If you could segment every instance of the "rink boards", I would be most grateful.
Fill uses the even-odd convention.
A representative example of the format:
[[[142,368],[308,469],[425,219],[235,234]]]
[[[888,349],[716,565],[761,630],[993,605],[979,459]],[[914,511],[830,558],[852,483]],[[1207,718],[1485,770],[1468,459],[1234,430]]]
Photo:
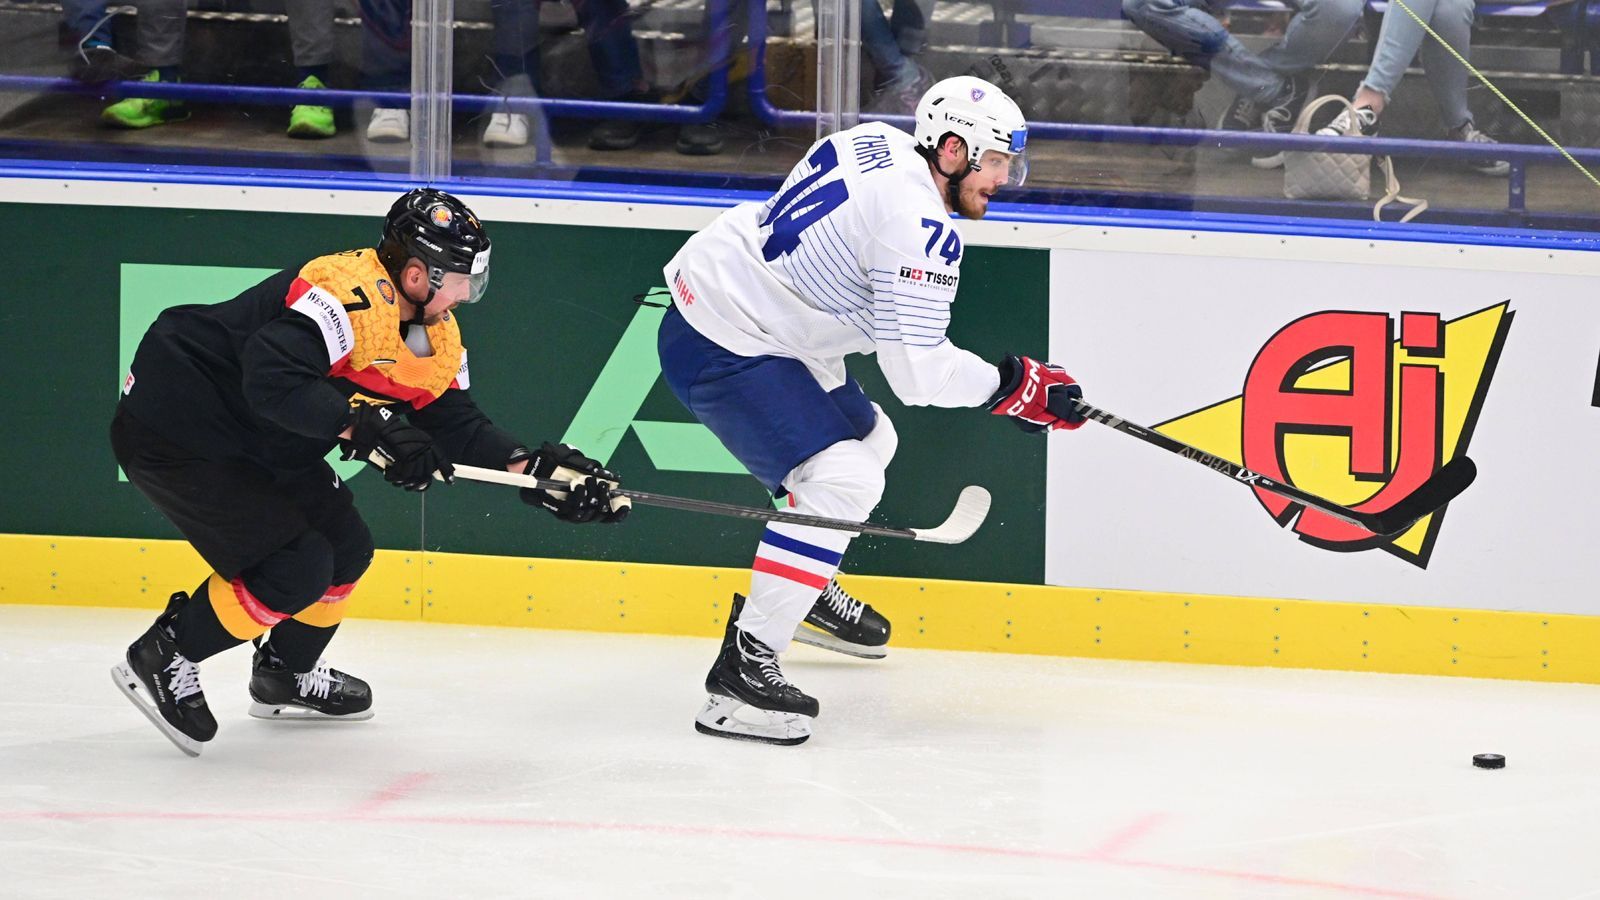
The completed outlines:
[[[1421,470],[1465,452],[1478,461],[1480,480],[1450,507],[1390,542],[1364,539],[1256,495],[1249,487],[1095,425],[1040,440],[974,411],[900,408],[868,359],[851,368],[893,417],[902,440],[878,519],[899,526],[937,523],[963,483],[983,483],[997,498],[989,523],[960,548],[860,539],[846,566],[848,586],[892,617],[897,645],[1096,657],[1600,682],[1594,549],[1600,532],[1587,508],[1600,494],[1592,449],[1600,436],[1600,302],[1592,297],[1600,256],[1582,250],[1093,224],[989,221],[970,224],[952,339],[990,359],[1011,350],[1061,361],[1101,407],[1345,504],[1387,501]],[[0,242],[31,247],[19,290],[30,340],[12,349],[33,379],[5,394],[14,452],[31,467],[0,513],[0,602],[150,606],[197,581],[203,566],[118,475],[104,436],[115,393],[142,328],[165,305],[222,300],[280,266],[371,241],[389,192],[10,181],[0,212]],[[763,495],[668,395],[654,368],[651,311],[630,298],[661,283],[659,269],[688,232],[717,214],[708,207],[475,197],[497,240],[493,292],[462,316],[475,397],[497,422],[532,441],[564,439],[595,452],[641,489],[758,505]],[[382,551],[356,596],[355,615],[448,622],[713,636],[733,591],[744,589],[756,525],[650,509],[620,529],[564,528],[493,487],[461,485],[423,501],[345,469]],[[76,242],[37,241],[38,234],[77,235]]]

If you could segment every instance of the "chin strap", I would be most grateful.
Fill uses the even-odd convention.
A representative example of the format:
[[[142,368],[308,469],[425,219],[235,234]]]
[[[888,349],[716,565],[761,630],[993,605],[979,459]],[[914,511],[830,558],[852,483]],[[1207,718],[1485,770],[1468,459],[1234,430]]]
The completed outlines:
[[[430,286],[428,295],[424,302],[420,304],[412,303],[414,312],[411,318],[406,320],[402,320],[401,324],[402,330],[413,325],[425,325],[425,310],[434,298],[436,290]]]
[[[444,272],[436,267],[428,266],[429,278],[429,288],[427,296],[421,304],[417,304],[408,297],[405,299],[413,304],[414,314],[410,319],[401,321],[402,329],[411,325],[425,325],[425,309],[430,305],[442,283]]]
[[[940,164],[936,153],[930,149],[923,154],[932,167],[938,174],[947,179],[947,203],[952,210],[959,209],[959,183],[977,168],[969,159],[963,169],[957,174],[952,175],[944,172]],[[919,146],[919,150],[925,149]]]

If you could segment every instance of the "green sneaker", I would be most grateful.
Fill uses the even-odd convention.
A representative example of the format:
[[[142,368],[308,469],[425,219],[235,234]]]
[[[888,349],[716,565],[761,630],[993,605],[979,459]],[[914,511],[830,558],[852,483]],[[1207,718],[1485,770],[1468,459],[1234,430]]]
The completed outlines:
[[[297,138],[324,139],[335,135],[336,129],[333,110],[328,106],[298,105],[291,110],[290,122],[287,132],[289,136]],[[307,77],[297,86],[301,89],[310,90],[326,89],[326,85],[316,76],[312,75]]]
[[[189,112],[185,104],[180,101],[152,98],[129,97],[104,108],[101,115],[102,122],[113,127],[132,129],[141,129],[189,118]],[[146,82],[161,82],[160,73],[153,71],[140,80]]]

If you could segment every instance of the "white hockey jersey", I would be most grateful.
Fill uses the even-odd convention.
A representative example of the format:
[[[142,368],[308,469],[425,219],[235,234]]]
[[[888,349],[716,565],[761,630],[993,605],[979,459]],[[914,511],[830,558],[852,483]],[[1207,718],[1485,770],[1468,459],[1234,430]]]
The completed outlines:
[[[953,345],[946,337],[963,251],[962,238],[909,134],[880,123],[867,123],[818,141],[771,200],[730,208],[682,247],[663,271],[681,313],[698,333],[741,356],[778,355],[798,359],[830,391],[846,383],[845,355],[874,353],[893,392],[907,405],[978,406],[1000,387],[997,366]]]

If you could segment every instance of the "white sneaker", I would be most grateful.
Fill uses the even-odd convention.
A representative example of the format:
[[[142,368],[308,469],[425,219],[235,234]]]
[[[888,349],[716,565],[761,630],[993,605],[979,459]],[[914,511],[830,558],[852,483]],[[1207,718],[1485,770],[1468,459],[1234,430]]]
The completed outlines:
[[[1296,75],[1288,78],[1277,96],[1263,112],[1259,129],[1263,134],[1291,133],[1300,111],[1309,95],[1310,84],[1306,76]],[[1255,151],[1251,159],[1251,166],[1268,170],[1282,168],[1284,164],[1284,155],[1282,151]]]
[[[1510,171],[1510,164],[1507,160],[1475,158],[1465,163],[1468,169],[1489,177],[1506,177]],[[1499,143],[1496,140],[1479,130],[1473,122],[1469,120],[1451,133],[1451,137],[1468,143],[1491,144]]]
[[[375,108],[366,130],[366,137],[369,141],[384,143],[406,141],[409,136],[409,111],[405,109],[391,108]]]
[[[1377,133],[1378,116],[1370,106],[1355,107],[1356,122],[1359,135],[1363,137],[1374,137]],[[1351,122],[1350,109],[1344,109],[1329,124],[1317,130],[1315,134],[1319,136],[1345,136],[1349,130]]]
[[[491,147],[520,147],[528,144],[529,134],[529,121],[527,115],[518,113],[493,113],[481,139],[485,145]]]

